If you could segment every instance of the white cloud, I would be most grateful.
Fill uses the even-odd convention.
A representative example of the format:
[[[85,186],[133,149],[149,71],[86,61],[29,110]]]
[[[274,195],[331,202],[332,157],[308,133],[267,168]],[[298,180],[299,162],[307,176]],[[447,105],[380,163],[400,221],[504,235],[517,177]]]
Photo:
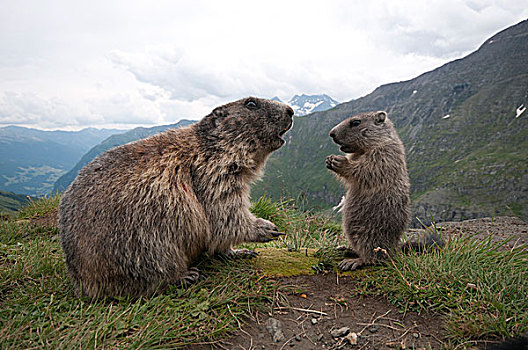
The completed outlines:
[[[43,1],[0,2],[0,125],[13,124],[36,126],[43,128],[80,128],[85,126],[126,125],[132,126],[171,123],[183,118],[199,119],[217,105],[249,95],[267,97],[278,96],[285,101],[297,93],[327,93],[341,102],[367,94],[380,84],[409,79],[474,50],[494,33],[527,17],[528,10],[517,0],[408,0],[392,1],[374,0],[367,2],[333,1],[322,3],[318,1],[178,1],[128,2],[124,7],[116,0],[95,1],[84,3],[57,0]]]

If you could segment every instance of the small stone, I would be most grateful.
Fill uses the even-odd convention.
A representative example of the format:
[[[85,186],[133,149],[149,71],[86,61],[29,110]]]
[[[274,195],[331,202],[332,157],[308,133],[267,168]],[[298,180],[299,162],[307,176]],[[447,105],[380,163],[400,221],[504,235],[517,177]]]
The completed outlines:
[[[358,339],[357,333],[351,332],[344,338],[352,345],[357,345]]]
[[[336,329],[331,331],[331,333],[332,337],[337,338],[339,338],[345,336],[349,333],[350,329],[349,327],[341,327],[343,328]]]
[[[296,335],[295,338],[295,340],[300,342],[301,340],[301,339],[300,335]]]
[[[412,334],[414,338],[419,338],[419,334],[417,333],[412,333]]]
[[[369,331],[372,333],[376,333],[378,330],[379,329],[375,326],[370,328],[369,327]]]
[[[286,338],[285,337],[282,331],[282,323],[278,320],[274,318],[269,318],[266,322],[266,327],[272,338],[273,342],[278,342],[282,341]]]
[[[294,347],[295,346],[295,342],[292,340],[290,340],[289,345],[290,347]]]
[[[314,325],[318,323],[318,320],[314,318],[312,318],[311,321],[312,324]]]

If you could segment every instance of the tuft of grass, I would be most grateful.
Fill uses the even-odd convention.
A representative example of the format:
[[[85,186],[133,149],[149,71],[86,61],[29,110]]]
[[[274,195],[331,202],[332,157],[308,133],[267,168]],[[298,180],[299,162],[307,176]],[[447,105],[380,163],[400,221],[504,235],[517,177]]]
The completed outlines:
[[[274,202],[268,197],[264,195],[252,204],[251,211],[257,216],[269,220],[276,224],[280,231],[287,235],[269,243],[264,246],[279,248],[286,248],[294,251],[298,251],[304,248],[321,248],[337,246],[339,244],[344,244],[345,240],[342,234],[341,225],[332,218],[326,215],[301,210],[294,200],[282,200],[278,202]],[[264,245],[246,245],[251,248],[263,246]]]
[[[443,248],[429,253],[412,252],[408,254],[399,254],[391,257],[390,262],[366,275],[362,282],[362,292],[367,294],[373,291],[386,295],[395,304],[405,310],[413,309],[417,311],[430,310],[445,314],[447,336],[455,340],[514,337],[528,331],[528,264],[528,245],[511,250],[498,249],[505,243],[492,243],[491,239],[477,240],[474,235],[468,235],[463,237],[449,240]]]
[[[53,212],[57,210],[60,201],[61,195],[57,193],[57,194],[49,196],[47,195],[38,199],[30,198],[28,204],[21,208],[18,213],[18,217],[21,219],[27,219],[46,215]]]

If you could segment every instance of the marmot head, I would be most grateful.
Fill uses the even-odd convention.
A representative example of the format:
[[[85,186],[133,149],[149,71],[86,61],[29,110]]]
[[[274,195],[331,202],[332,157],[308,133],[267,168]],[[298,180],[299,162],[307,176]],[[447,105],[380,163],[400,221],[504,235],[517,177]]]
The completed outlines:
[[[197,126],[202,138],[206,139],[209,145],[215,147],[231,147],[242,148],[251,153],[269,154],[282,146],[285,142],[282,136],[292,127],[294,110],[286,104],[270,100],[253,97],[249,97],[215,108],[212,113],[202,119]]]
[[[391,121],[387,118],[387,113],[383,111],[368,112],[355,115],[346,119],[332,129],[329,134],[335,143],[341,146],[340,150],[346,153],[363,153],[368,150],[384,144],[389,140],[394,140],[394,128]]]

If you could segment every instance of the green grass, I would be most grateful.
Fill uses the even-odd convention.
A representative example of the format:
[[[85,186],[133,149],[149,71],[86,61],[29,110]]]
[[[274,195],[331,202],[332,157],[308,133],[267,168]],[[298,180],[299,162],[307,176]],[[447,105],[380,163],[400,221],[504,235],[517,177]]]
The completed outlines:
[[[518,336],[528,331],[528,245],[512,250],[500,250],[501,243],[492,243],[490,239],[479,241],[471,234],[458,239],[449,240],[444,248],[427,254],[417,253],[395,255],[388,264],[376,269],[362,281],[363,293],[379,293],[386,296],[403,310],[430,311],[445,314],[447,336],[456,341]]]
[[[56,226],[45,227],[34,225],[32,218],[54,212],[60,197],[55,196],[32,202],[15,218],[0,222],[0,330],[1,348],[11,349],[28,348],[114,348],[133,349],[180,348],[190,344],[216,342],[239,328],[247,316],[270,306],[283,291],[278,290],[274,277],[311,274],[334,269],[343,255],[334,248],[343,243],[340,226],[334,219],[314,213],[301,211],[294,200],[275,202],[264,196],[254,203],[252,210],[257,216],[272,220],[287,236],[268,244],[246,245],[260,252],[260,258],[253,260],[221,261],[205,257],[198,266],[208,277],[185,290],[175,286],[164,293],[150,298],[91,301],[74,297],[73,289],[66,273]],[[398,254],[383,266],[363,269],[351,275],[358,279],[358,294],[381,293],[402,310],[440,312],[445,319],[448,341],[457,344],[470,340],[509,337],[528,331],[528,267],[526,250],[497,250],[498,245],[468,237],[450,240],[443,249],[427,254]]]

